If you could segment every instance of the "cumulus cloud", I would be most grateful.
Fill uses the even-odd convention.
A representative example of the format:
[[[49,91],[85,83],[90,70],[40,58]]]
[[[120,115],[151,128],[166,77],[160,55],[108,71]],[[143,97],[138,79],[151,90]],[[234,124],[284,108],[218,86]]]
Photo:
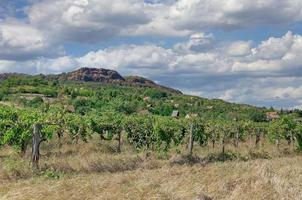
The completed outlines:
[[[0,23],[0,59],[15,60],[21,60],[32,59],[36,57],[43,56],[51,56],[63,54],[63,49],[58,47],[54,47],[50,40],[42,33],[38,30],[22,23],[13,21],[11,22]]]
[[[183,33],[193,31],[199,31],[212,28],[227,29],[237,29],[241,28],[261,25],[265,24],[269,25],[278,24],[285,24],[302,21],[302,2],[299,0],[287,0],[281,1],[269,0],[265,1],[261,0],[231,0],[227,1],[215,0],[178,0],[172,6],[167,7],[166,11],[154,18],[151,23],[151,24],[155,30],[158,24],[158,30],[161,26],[165,26]]]
[[[300,55],[302,51],[302,35],[295,35],[291,32],[287,32],[283,37],[277,38],[272,37],[267,40],[263,41],[257,46],[251,50],[252,52],[251,54],[246,56],[244,59],[238,60],[232,65],[232,70],[236,72],[253,72],[257,73],[261,72],[265,75],[276,75],[280,74],[295,75],[301,75],[301,64],[302,59]]]
[[[121,37],[148,36],[163,36],[168,37],[175,36],[182,37],[191,35],[191,39],[186,42],[175,47],[182,51],[189,51],[200,52],[208,50],[213,47],[214,36],[200,33],[212,29],[235,29],[267,24],[289,24],[302,21],[302,2],[298,0],[288,0],[280,1],[270,0],[266,1],[260,0],[230,0],[226,1],[214,0],[170,0],[166,1],[158,0],[117,0],[113,1],[101,0],[27,0],[28,4],[22,8],[16,7],[18,4],[22,5],[21,1],[14,4],[10,1],[4,0],[0,9],[4,9],[0,16],[1,41],[0,51],[2,59],[29,59],[39,56],[51,57],[63,53],[58,48],[58,44],[63,44],[67,42],[82,43],[90,43],[106,41],[110,39]],[[293,35],[289,34],[282,38],[283,44],[273,38],[260,45],[256,52],[262,60],[280,56],[286,51]],[[233,44],[229,52],[231,56],[243,56],[249,53],[249,42]],[[16,17],[10,10],[24,13],[24,19],[10,19]],[[13,56],[11,52],[17,52]],[[19,45],[15,44],[18,39]],[[272,10],[279,10],[273,13]],[[47,53],[45,49],[50,49]]]
[[[189,51],[196,52],[200,52],[207,51],[213,47],[214,43],[214,36],[211,34],[200,33],[196,33],[192,35],[191,35],[189,40],[185,42],[176,44],[174,45],[174,49],[178,51],[189,52]]]
[[[266,60],[275,59],[281,59],[290,49],[293,44],[294,43],[301,38],[299,36],[295,36],[291,33],[293,32],[287,32],[284,36],[280,38],[276,38],[272,37],[267,40],[262,42],[258,47],[253,50],[255,55],[256,56],[261,59],[268,59]]]
[[[45,0],[35,4],[28,9],[28,17],[31,24],[36,27],[61,40],[77,41],[86,42],[98,41],[117,36],[124,32],[129,28],[134,28],[139,25],[151,21],[148,6],[143,1],[133,0],[124,1],[122,0],[109,1],[103,0]]]
[[[290,24],[294,22],[298,22],[302,20],[302,2],[299,0],[287,0],[281,1],[269,0],[265,1],[261,0],[230,0],[226,1],[214,0],[170,0],[166,1],[158,0],[117,0],[113,1],[101,0],[42,0],[38,1],[33,1],[32,5],[25,8],[27,15],[29,25],[60,41],[88,42],[103,41],[109,38],[135,36],[139,35],[164,36],[168,37],[173,36],[187,36],[196,32],[202,32],[213,28],[226,29],[235,29],[267,24]]]
[[[245,56],[251,54],[251,41],[237,41],[231,44],[230,45],[227,49],[227,54],[231,56]]]
[[[151,73],[153,74],[157,72],[159,73],[167,67],[169,67],[169,65],[173,60],[175,56],[171,50],[162,48],[158,46],[152,45],[126,45],[116,48],[111,48],[95,52],[91,52],[82,57],[77,59],[80,66],[108,67],[114,69],[120,70],[125,73],[143,74],[147,75]]]

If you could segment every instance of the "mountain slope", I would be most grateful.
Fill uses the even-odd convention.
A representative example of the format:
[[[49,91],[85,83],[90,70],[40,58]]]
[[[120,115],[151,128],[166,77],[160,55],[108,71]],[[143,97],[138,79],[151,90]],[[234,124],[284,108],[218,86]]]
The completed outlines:
[[[47,75],[35,75],[32,77],[41,76],[47,80],[67,81],[86,82],[92,82],[104,84],[113,84],[130,86],[154,88],[178,94],[182,94],[180,91],[164,86],[157,84],[150,80],[143,77],[135,76],[131,76],[125,77],[121,76],[118,72],[113,70],[101,68],[91,68],[85,67],[74,71],[65,73],[58,74],[54,75],[55,74]],[[25,77],[30,75],[14,73],[5,73],[0,75],[0,80],[4,80],[13,77]]]

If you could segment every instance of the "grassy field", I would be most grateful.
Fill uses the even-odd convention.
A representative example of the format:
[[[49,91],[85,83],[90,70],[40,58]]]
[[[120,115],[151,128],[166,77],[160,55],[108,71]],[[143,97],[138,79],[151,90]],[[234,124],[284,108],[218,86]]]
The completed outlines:
[[[173,152],[166,155],[157,155],[144,152],[136,152],[129,146],[125,145],[121,154],[115,153],[115,144],[95,141],[86,144],[82,143],[77,145],[67,144],[60,146],[55,142],[44,144],[41,153],[40,171],[32,171],[29,166],[29,160],[30,152],[22,158],[15,150],[8,148],[3,148],[0,152],[0,199],[14,199],[18,200],[45,199],[149,199],[263,199],[302,199],[302,160],[300,155],[292,150],[284,149],[278,151],[272,146],[258,150],[248,151],[246,146],[241,145],[241,156],[225,162],[218,161],[218,148],[214,150],[210,148],[195,148],[195,157],[191,158]],[[210,154],[212,157],[206,156]]]

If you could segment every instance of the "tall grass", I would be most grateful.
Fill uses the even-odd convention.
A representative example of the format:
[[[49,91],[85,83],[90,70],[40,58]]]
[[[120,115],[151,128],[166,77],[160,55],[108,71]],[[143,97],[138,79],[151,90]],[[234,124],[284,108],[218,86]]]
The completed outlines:
[[[29,166],[30,151],[23,158],[13,149],[5,147],[0,150],[0,199],[128,199],[302,199],[302,161],[299,153],[285,144],[278,150],[275,146],[268,143],[258,148],[251,148],[248,143],[241,144],[238,149],[231,145],[227,146],[227,154],[221,155],[219,146],[216,148],[195,146],[193,156],[187,156],[185,147],[171,150],[164,155],[152,152],[138,151],[124,142],[121,155],[116,152],[116,146],[114,142],[99,141],[97,137],[88,143],[70,144],[66,138],[61,141],[62,145],[58,145],[58,141],[52,139],[52,142],[43,144],[41,150],[40,171],[33,171]]]

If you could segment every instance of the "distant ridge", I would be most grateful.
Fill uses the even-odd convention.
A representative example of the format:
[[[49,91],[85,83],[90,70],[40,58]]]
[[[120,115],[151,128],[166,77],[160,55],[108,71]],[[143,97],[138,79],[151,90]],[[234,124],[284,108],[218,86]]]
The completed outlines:
[[[45,75],[42,74],[33,76],[42,76],[46,79],[51,80],[65,81],[88,82],[93,82],[105,84],[113,84],[130,86],[141,87],[145,87],[161,89],[167,91],[178,94],[182,94],[181,91],[157,84],[153,81],[139,76],[129,76],[123,77],[116,71],[108,69],[100,68],[94,68],[84,67],[73,71],[59,74]],[[0,81],[11,77],[22,76],[30,76],[30,75],[14,73],[4,73],[0,75]]]

